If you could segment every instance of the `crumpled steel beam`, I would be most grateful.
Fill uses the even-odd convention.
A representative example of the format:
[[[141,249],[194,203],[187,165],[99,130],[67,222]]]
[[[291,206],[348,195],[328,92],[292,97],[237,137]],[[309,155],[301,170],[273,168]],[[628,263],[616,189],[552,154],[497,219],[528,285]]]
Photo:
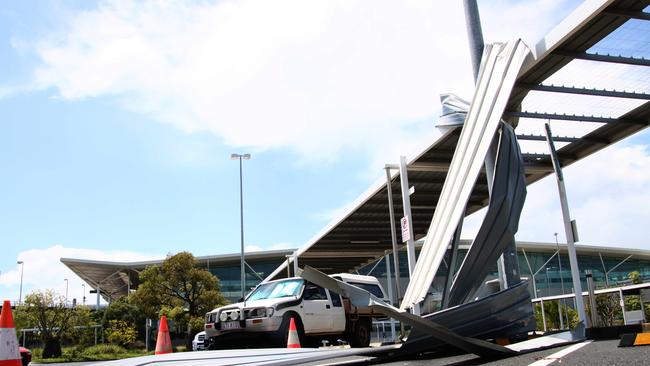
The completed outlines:
[[[537,328],[528,290],[528,281],[523,281],[518,284],[507,289],[477,300],[423,316],[423,320],[443,325],[461,336],[483,339],[508,338],[520,336]],[[427,351],[433,351],[445,345],[446,341],[432,337],[427,333],[415,327],[410,334],[402,349],[403,354],[415,354]]]
[[[517,352],[496,344],[474,338],[464,337],[440,324],[409,313],[394,307],[364,290],[357,287],[335,279],[307,265],[299,275],[304,279],[350,299],[351,303],[356,306],[368,307],[372,310],[398,320],[413,327],[421,332],[442,342],[452,345],[462,350],[484,357],[505,357],[513,355]]]
[[[450,293],[450,306],[461,304],[472,298],[489,272],[490,265],[496,262],[499,257],[511,242],[517,230],[526,195],[526,185],[523,159],[514,130],[507,124],[501,123],[500,136],[494,176],[493,186],[488,209],[481,226],[453,281]]]
[[[414,271],[412,275],[401,306],[402,310],[416,305],[424,300],[444,256],[457,224],[465,212],[465,208],[501,119],[510,94],[514,86],[516,78],[526,58],[530,56],[530,51],[520,39],[503,44],[494,44],[486,46],[476,90],[471,104],[439,199],[429,229]]]

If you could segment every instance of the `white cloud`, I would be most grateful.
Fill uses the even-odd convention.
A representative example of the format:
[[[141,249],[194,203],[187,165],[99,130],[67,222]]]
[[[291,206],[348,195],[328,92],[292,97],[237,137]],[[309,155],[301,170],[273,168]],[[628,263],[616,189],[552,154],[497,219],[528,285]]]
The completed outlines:
[[[82,280],[64,264],[60,262],[60,258],[67,258],[130,262],[165,258],[164,255],[147,254],[128,251],[87,249],[66,247],[61,245],[56,245],[43,249],[33,249],[20,252],[17,257],[17,261],[24,261],[23,285],[22,298],[33,291],[51,289],[65,297],[66,285],[64,279],[68,278],[68,298],[70,302],[75,297],[80,303],[83,296]],[[19,298],[19,291],[21,279],[21,266],[17,264],[15,269],[0,274],[0,286],[4,297],[16,302]],[[87,303],[94,303],[95,300],[86,292]],[[90,286],[86,284],[86,291],[91,290]]]
[[[279,250],[292,249],[296,248],[296,246],[290,243],[286,242],[280,242],[282,243],[277,243],[265,248],[262,247],[258,245],[245,245],[245,252],[247,253],[251,252],[255,252],[271,250]]]
[[[121,106],[173,125],[184,131],[207,131],[221,137],[226,144],[256,149],[289,148],[307,160],[336,157],[343,149],[355,150],[369,156],[373,165],[380,166],[387,160],[394,160],[414,143],[431,137],[433,120],[438,113],[438,94],[451,91],[470,97],[472,87],[462,4],[453,2],[405,1],[315,1],[281,0],[277,1],[233,0],[215,3],[135,2],[107,1],[94,10],[78,12],[68,19],[66,27],[37,43],[36,51],[43,64],[35,71],[37,89],[55,88],[62,99],[72,100],[112,96]],[[507,22],[508,30],[533,39],[541,36],[561,1],[537,1],[534,6],[516,6],[502,1],[482,10],[488,39],[513,36],[502,25]]]
[[[256,245],[245,245],[245,253],[254,252],[258,252],[266,250],[260,246]]]

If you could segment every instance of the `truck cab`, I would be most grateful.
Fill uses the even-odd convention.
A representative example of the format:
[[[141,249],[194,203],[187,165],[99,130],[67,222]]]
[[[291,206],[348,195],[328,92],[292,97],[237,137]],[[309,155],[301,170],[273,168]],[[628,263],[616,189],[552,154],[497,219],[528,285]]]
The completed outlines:
[[[205,321],[206,340],[208,349],[254,346],[265,346],[286,347],[289,325],[292,317],[296,326],[300,341],[303,346],[317,345],[322,338],[334,341],[338,339],[348,339],[352,345],[366,346],[369,341],[370,315],[355,307],[350,307],[348,302],[338,294],[297,277],[283,279],[261,283],[241,302],[217,308],[206,314]],[[356,285],[372,286],[377,285],[383,296],[383,291],[376,278],[368,276],[359,276],[342,274],[346,280],[356,280]],[[361,333],[368,335],[358,340],[357,328],[362,327]]]
[[[345,313],[340,295],[333,293],[328,290],[299,278],[288,278],[259,284],[243,301],[215,309],[207,314],[205,326],[206,336],[210,341],[211,348],[216,348],[216,344],[225,345],[229,343],[240,343],[244,340],[268,345],[281,346],[286,346],[284,333],[288,330],[290,319],[294,318],[300,338],[304,338],[319,335],[342,333],[345,329]]]

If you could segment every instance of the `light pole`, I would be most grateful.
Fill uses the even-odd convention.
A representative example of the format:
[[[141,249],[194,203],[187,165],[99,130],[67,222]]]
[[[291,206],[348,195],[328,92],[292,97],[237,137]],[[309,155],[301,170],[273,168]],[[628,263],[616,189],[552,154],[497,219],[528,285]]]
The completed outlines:
[[[16,261],[18,262],[16,263],[21,265],[21,278],[20,283],[19,298],[19,302],[17,303],[21,304],[22,302],[22,291],[23,279],[24,265],[24,261]]]
[[[248,153],[244,154],[236,154],[234,153],[230,155],[232,160],[239,160],[239,165],[240,199],[240,222],[241,254],[241,260],[240,264],[241,268],[241,297],[244,298],[245,294],[245,265],[244,242],[244,233],[243,210],[243,193],[242,170],[242,159],[249,160],[251,156]]]
[[[66,287],[65,302],[65,306],[67,309],[68,301],[68,286],[69,282],[67,278],[64,279],[65,283],[66,281]]]

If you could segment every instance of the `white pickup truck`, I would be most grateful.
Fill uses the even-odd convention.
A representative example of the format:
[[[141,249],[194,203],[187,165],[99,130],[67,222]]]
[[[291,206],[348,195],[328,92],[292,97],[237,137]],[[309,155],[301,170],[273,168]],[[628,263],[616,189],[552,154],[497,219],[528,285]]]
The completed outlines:
[[[235,347],[240,348],[251,346],[263,346],[286,347],[290,318],[294,319],[302,347],[318,346],[321,340],[326,339],[333,343],[340,339],[348,342],[353,347],[366,347],[370,344],[371,323],[373,317],[382,317],[382,314],[374,313],[369,309],[352,306],[348,300],[335,293],[297,277],[261,283],[241,302],[217,308],[206,314],[205,325],[207,348],[214,349]],[[347,274],[338,274],[331,276],[363,289],[382,299],[386,298],[383,288],[375,277]]]

